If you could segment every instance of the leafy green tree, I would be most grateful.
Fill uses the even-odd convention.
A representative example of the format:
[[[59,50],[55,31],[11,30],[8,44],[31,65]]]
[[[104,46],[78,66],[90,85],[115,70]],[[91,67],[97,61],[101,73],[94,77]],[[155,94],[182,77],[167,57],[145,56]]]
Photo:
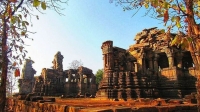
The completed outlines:
[[[29,38],[28,33],[34,33],[28,30],[28,26],[31,24],[32,26],[31,17],[35,17],[39,19],[39,17],[32,12],[37,11],[41,12],[44,10],[48,9],[52,9],[56,11],[57,13],[61,14],[60,11],[61,9],[59,5],[61,3],[66,3],[66,1],[58,0],[0,0],[0,40],[1,50],[0,48],[1,53],[0,58],[1,58],[0,63],[1,76],[0,81],[0,112],[4,112],[6,97],[6,86],[8,69],[16,68],[18,65],[22,64],[22,60],[25,59],[27,51],[25,50],[24,41],[25,38]],[[18,69],[17,68],[15,74],[16,76],[20,74]]]
[[[146,13],[143,15],[148,15],[156,19],[161,20],[166,28],[166,31],[164,31],[166,37],[172,40],[171,42],[171,46],[177,46],[182,48],[183,49],[187,49],[191,51],[191,53],[196,69],[200,70],[200,27],[199,23],[200,15],[200,1],[198,0],[110,0],[111,2],[115,2],[123,7],[124,11],[129,10],[135,10],[137,14],[141,9],[146,9]],[[173,38],[170,34],[173,30],[177,31],[177,35]]]
[[[96,72],[95,77],[96,75],[96,83],[99,84],[103,77],[103,69],[100,69]]]

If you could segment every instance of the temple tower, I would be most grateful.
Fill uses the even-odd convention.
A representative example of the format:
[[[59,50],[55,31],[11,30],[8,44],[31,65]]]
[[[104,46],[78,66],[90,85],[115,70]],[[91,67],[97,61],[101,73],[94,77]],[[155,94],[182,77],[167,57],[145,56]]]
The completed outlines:
[[[22,74],[20,79],[18,80],[19,84],[19,93],[22,94],[26,94],[31,93],[34,85],[34,75],[36,72],[32,67],[33,61],[29,59],[26,59],[25,62],[24,66],[22,70]]]
[[[59,51],[55,54],[54,59],[52,62],[53,64],[53,69],[55,69],[59,71],[63,71],[63,66],[62,61],[63,63],[63,57],[64,59],[63,54],[62,56],[60,51]]]
[[[114,66],[113,51],[113,42],[111,41],[107,41],[103,43],[101,48],[103,53],[103,61],[104,71],[103,78],[99,86],[99,92],[98,90],[97,95],[98,97],[109,98],[111,94],[110,88],[111,90],[113,83],[113,74]]]

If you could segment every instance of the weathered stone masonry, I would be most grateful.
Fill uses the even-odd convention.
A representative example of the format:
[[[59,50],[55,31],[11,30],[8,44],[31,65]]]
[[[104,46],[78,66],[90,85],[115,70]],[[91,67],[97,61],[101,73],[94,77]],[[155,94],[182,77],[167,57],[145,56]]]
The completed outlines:
[[[189,94],[192,92],[196,92],[195,84],[196,80],[196,73],[193,60],[191,55],[189,51],[185,50],[181,50],[177,48],[170,45],[171,40],[167,40],[165,36],[159,30],[155,28],[146,29],[141,32],[137,34],[135,38],[136,44],[131,45],[128,50],[117,47],[114,47],[112,41],[107,41],[103,43],[101,48],[103,53],[104,71],[103,79],[99,85],[99,89],[97,93],[97,97],[103,98],[118,99],[128,99],[141,97],[145,98],[146,97],[156,98],[160,97],[165,98],[181,98],[185,95]]]
[[[19,81],[20,94],[22,94],[26,95],[30,93],[32,93],[37,96],[68,96],[73,97],[88,94],[95,96],[96,92],[96,86],[95,77],[91,69],[81,66],[77,69],[75,69],[63,70],[63,67],[62,62],[64,57],[62,56],[60,52],[57,52],[52,62],[53,64],[53,68],[51,69],[47,68],[43,68],[40,76],[35,76],[34,78],[35,71],[32,67],[32,62],[31,60],[27,60],[25,65],[24,72],[21,79]]]

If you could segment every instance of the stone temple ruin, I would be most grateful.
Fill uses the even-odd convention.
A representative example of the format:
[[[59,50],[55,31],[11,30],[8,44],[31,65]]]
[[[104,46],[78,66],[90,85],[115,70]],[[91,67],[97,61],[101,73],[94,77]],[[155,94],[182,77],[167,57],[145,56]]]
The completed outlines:
[[[73,97],[88,94],[95,96],[99,98],[112,99],[123,99],[125,100],[135,98],[181,98],[196,91],[195,83],[197,74],[195,70],[194,63],[192,58],[194,54],[192,54],[186,50],[181,50],[178,48],[170,45],[171,40],[167,39],[161,32],[162,31],[155,28],[145,29],[141,32],[136,35],[135,39],[136,43],[130,46],[129,49],[123,49],[118,47],[114,47],[112,41],[107,41],[103,43],[101,48],[103,53],[103,59],[104,73],[103,78],[99,85],[98,92],[95,81],[95,77],[91,69],[82,66],[76,69],[63,70],[62,62],[64,58],[59,51],[54,57],[52,69],[47,68],[43,68],[40,76],[33,77],[36,72],[32,67],[32,61],[27,59],[24,66],[22,78],[19,80],[20,94],[24,94],[33,93],[40,96],[69,96]],[[171,34],[172,36],[175,34]]]
[[[72,97],[79,96],[87,94],[95,96],[96,90],[96,86],[95,77],[91,69],[81,66],[77,69],[75,69],[63,70],[63,67],[62,62],[64,57],[62,56],[60,52],[57,52],[52,63],[53,63],[53,68],[51,69],[47,68],[43,68],[40,76],[35,76],[34,78],[35,71],[32,67],[32,61],[30,60],[26,60],[25,67],[23,70],[25,71],[20,80],[19,79],[19,84],[20,94],[25,94],[32,93],[36,95],[37,96],[63,96],[67,97],[68,96]]]
[[[112,41],[106,41],[102,44],[104,75],[103,73],[103,78],[99,85],[98,90],[96,88],[95,77],[91,69],[82,66],[76,69],[63,70],[63,64],[62,66],[63,57],[59,51],[54,57],[52,69],[47,68],[43,68],[40,76],[33,77],[36,71],[32,68],[32,61],[27,59],[20,79],[19,80],[19,93],[18,98],[9,98],[7,101],[7,108],[13,112],[23,112],[27,111],[32,112],[173,112],[197,112],[196,95],[196,89],[195,84],[197,75],[199,75],[195,69],[193,58],[195,54],[186,50],[182,50],[176,47],[170,45],[171,40],[167,38],[161,33],[162,31],[155,28],[146,29],[136,35],[135,39],[136,43],[130,46],[129,49],[123,49],[118,47],[114,47]],[[96,98],[70,98],[67,96],[83,96],[87,94],[95,96]],[[55,97],[57,96],[65,96],[63,97]],[[170,35],[174,37],[174,34]]]
[[[162,31],[155,28],[145,29],[141,32],[136,35],[135,39],[136,43],[130,46],[128,50],[117,47],[114,47],[112,41],[107,41],[103,43],[101,48],[103,53],[104,71],[103,79],[99,85],[99,89],[96,95],[101,98],[117,99],[128,99],[141,97],[144,98],[181,98],[185,95],[193,93],[191,92],[196,92],[195,84],[196,80],[196,75],[193,59],[192,60],[193,54],[186,50],[181,50],[176,47],[170,46],[171,41],[164,36],[161,32]]]

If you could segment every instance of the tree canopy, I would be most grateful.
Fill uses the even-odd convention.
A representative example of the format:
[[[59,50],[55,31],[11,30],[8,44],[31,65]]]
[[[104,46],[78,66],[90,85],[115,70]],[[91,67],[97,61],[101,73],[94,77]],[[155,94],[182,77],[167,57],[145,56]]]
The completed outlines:
[[[136,10],[137,13],[143,6],[146,10],[146,13],[143,15],[149,15],[154,18],[157,19],[161,19],[166,27],[169,28],[170,28],[170,30],[176,26],[177,27],[179,31],[181,31],[189,33],[195,33],[190,35],[199,34],[198,30],[197,21],[200,17],[200,11],[199,13],[200,7],[200,1],[198,0],[113,0],[118,4],[119,4],[123,7],[124,11],[129,10]],[[188,26],[188,24],[192,24],[195,26]],[[188,27],[193,27],[192,29]],[[190,30],[190,31],[187,30],[191,29]],[[193,29],[194,31],[191,30]]]
[[[100,69],[96,72],[95,77],[96,75],[96,83],[99,84],[103,77],[103,69]]]

